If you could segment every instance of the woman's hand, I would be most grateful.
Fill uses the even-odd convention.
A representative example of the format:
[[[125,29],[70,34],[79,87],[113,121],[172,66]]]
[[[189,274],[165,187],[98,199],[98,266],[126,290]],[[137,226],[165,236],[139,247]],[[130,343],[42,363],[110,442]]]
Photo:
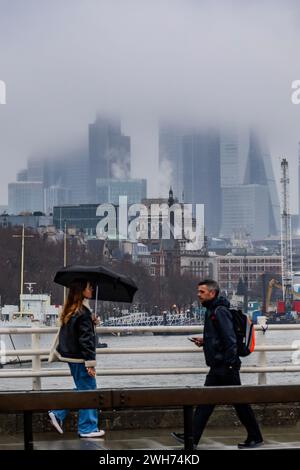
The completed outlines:
[[[86,370],[87,368],[87,372],[89,376],[94,377],[96,376],[96,372],[95,367],[87,367]]]
[[[94,314],[92,316],[92,320],[95,326],[99,326],[100,322],[100,318]]]

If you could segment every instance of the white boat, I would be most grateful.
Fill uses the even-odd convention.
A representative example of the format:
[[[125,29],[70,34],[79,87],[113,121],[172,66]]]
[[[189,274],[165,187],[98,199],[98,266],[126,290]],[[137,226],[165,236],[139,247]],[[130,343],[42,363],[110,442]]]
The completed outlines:
[[[61,309],[61,305],[51,305],[51,297],[46,294],[33,294],[22,294],[20,297],[20,303],[21,309],[15,305],[6,305],[2,308],[1,313],[0,328],[22,328],[58,326],[58,320]],[[32,339],[31,334],[16,334],[12,333],[1,335],[1,348],[6,351],[11,350],[32,349]],[[53,341],[54,333],[48,333],[39,335],[40,349],[49,349]],[[31,356],[9,356],[2,359],[2,363],[26,361],[31,360]]]

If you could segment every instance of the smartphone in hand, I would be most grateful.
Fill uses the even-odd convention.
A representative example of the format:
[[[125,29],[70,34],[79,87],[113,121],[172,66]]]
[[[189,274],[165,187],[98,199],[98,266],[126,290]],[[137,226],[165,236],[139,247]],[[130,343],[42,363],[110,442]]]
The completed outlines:
[[[199,347],[202,347],[204,342],[203,338],[201,337],[191,337],[193,338],[188,338],[188,339]]]

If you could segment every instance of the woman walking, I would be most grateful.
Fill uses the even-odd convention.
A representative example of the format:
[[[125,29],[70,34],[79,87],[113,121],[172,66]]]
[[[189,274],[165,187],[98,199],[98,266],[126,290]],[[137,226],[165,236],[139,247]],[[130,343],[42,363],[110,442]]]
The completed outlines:
[[[94,324],[88,300],[92,298],[93,290],[92,285],[85,280],[78,279],[72,282],[64,308],[61,317],[61,326],[58,339],[58,345],[54,353],[60,361],[67,362],[69,366],[77,390],[93,390],[97,388],[95,376],[96,376],[96,337]],[[86,438],[98,438],[104,436],[105,432],[98,428],[98,409],[80,409],[78,419],[78,431],[79,437]],[[63,433],[62,425],[69,410],[50,410],[49,415],[52,424],[59,433]]]

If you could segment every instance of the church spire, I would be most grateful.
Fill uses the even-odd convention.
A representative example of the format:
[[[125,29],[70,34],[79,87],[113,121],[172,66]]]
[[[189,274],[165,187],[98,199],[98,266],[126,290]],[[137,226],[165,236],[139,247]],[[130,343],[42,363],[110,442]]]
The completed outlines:
[[[171,207],[174,203],[175,201],[174,200],[172,186],[170,186],[169,195],[168,202],[168,206]]]

